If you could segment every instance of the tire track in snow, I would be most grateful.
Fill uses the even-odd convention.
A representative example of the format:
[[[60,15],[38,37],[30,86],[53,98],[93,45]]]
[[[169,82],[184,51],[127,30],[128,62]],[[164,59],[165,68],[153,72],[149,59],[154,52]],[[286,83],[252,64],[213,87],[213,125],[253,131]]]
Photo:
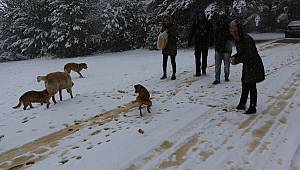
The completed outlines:
[[[103,124],[110,122],[115,118],[119,117],[122,114],[129,113],[132,109],[137,108],[137,104],[133,101],[120,107],[95,116],[84,121],[78,122],[68,127],[35,140],[31,142],[18,147],[12,149],[0,154],[0,168],[8,169],[15,168],[22,168],[27,167],[33,164],[46,158],[48,156],[42,156],[34,154],[35,151],[47,148],[50,150],[58,145],[50,145],[56,143],[64,138],[73,134],[79,131],[84,128],[93,126],[100,123]],[[167,93],[168,99],[172,98],[183,89],[189,86],[194,82],[201,80],[199,79],[190,78],[186,78],[177,85],[175,90],[170,91]],[[183,76],[190,72],[186,71],[187,72],[183,72]],[[8,161],[14,162],[11,164],[7,164]],[[23,155],[31,155],[29,156],[22,156]],[[22,159],[19,159],[20,155]]]
[[[256,139],[262,139],[269,131],[272,127],[275,121],[279,123],[286,122],[286,120],[282,119],[276,119],[277,117],[283,110],[288,104],[288,100],[293,97],[299,85],[300,73],[298,73],[290,83],[288,87],[277,97],[275,101],[264,110],[261,115],[257,116],[252,116],[238,125],[238,129],[242,130],[245,129],[243,133],[251,132],[255,138],[250,144],[248,151],[251,152],[259,146],[261,147],[260,153],[271,143],[262,143],[257,141]],[[195,139],[192,138],[179,145],[175,151],[170,153],[166,160],[159,164],[159,169],[163,169],[172,167],[174,168],[179,166],[185,162],[185,159],[182,158],[187,152],[190,149],[195,145],[204,143],[203,141],[197,138],[197,142],[194,143]],[[171,140],[171,139],[166,140],[169,142],[173,144],[169,147],[165,148],[162,151],[161,147],[156,148],[149,154],[142,159],[138,160],[133,164],[131,164],[126,170],[144,169],[143,167],[153,159],[158,159],[155,157],[163,157],[164,152],[168,152],[168,150],[174,150],[174,146],[176,141],[177,141],[184,136],[179,137],[181,138]],[[261,127],[256,129],[251,129],[260,118],[267,114],[268,112],[273,118],[267,122]],[[218,151],[218,147],[211,147],[206,150],[207,151],[203,151],[199,154],[203,157],[203,161],[206,161],[207,158],[214,154],[214,152]],[[283,68],[295,63],[295,62],[300,61],[299,59],[291,62],[274,71],[271,72],[267,75],[272,75]],[[230,139],[234,137],[234,130],[232,133],[227,136],[222,144],[223,145],[227,143]],[[229,150],[235,148],[235,146],[230,146],[226,148]],[[181,153],[183,149],[185,154]],[[216,111],[212,111],[211,115],[212,114]],[[272,100],[270,100],[266,103],[268,103]],[[171,159],[175,157],[175,160]],[[170,141],[175,141],[171,142]]]
[[[178,152],[177,150],[178,160],[175,162],[170,162],[166,163],[168,166],[180,164],[184,162],[184,159],[182,158],[189,149],[198,142],[203,142],[202,140],[198,138],[198,135],[188,133],[197,128],[201,128],[204,124],[208,124],[210,119],[211,115],[215,112],[214,108],[207,110],[204,114],[202,114],[197,118],[195,119],[186,126],[184,128],[180,129],[170,137],[158,146],[148,153],[145,154],[142,158],[138,158],[133,164],[129,165],[126,169],[127,170],[131,170],[142,169],[146,164],[160,156],[166,153],[171,151],[175,148],[177,148]],[[175,143],[181,140],[187,138],[187,140],[182,141],[183,145],[177,144]]]
[[[262,112],[262,116],[267,115],[265,114],[270,114],[272,117],[266,122],[260,128],[252,130],[251,132],[253,136],[254,137],[249,145],[249,152],[251,152],[255,150],[261,143],[261,141],[271,129],[275,122],[280,123],[279,121],[276,121],[278,116],[288,105],[290,99],[293,98],[296,93],[298,86],[299,88],[300,82],[300,72],[298,72],[294,77],[294,78],[290,83],[287,88],[284,88],[284,91],[275,98],[275,101],[268,106],[267,109]]]
[[[66,128],[58,131],[46,136],[40,138],[24,145],[19,147],[14,148],[1,154],[0,155],[0,168],[23,168],[31,165],[38,161],[46,158],[47,157],[42,157],[38,155],[34,154],[34,152],[38,152],[38,150],[45,150],[45,148],[51,148],[56,147],[56,142],[64,138],[73,134],[83,128],[94,125],[98,123],[105,123],[109,122],[114,118],[118,116],[122,113],[126,113],[137,106],[132,102],[130,102],[122,107],[106,112],[101,115],[97,115],[83,122],[77,123]],[[175,91],[175,96],[179,92],[181,88],[190,86],[194,82],[195,82],[201,79],[186,79],[178,85],[177,84]],[[14,164],[7,164],[7,161],[12,161]],[[211,65],[207,68],[213,67],[215,65]],[[174,96],[174,92],[170,94]],[[21,156],[23,155],[30,155],[28,156]]]
[[[40,156],[33,153],[39,149],[48,148],[53,148],[57,145],[50,145],[57,142],[62,139],[75,133],[86,127],[94,125],[100,123],[106,123],[111,121],[115,118],[119,116],[123,113],[127,113],[138,105],[134,102],[130,102],[123,106],[93,117],[85,121],[76,123],[68,127],[40,138],[24,145],[16,148],[12,149],[0,154],[0,167],[6,169],[10,169],[16,167],[20,168],[26,166],[27,166],[28,162],[36,162],[41,160]],[[8,160],[14,163],[12,164],[7,164]],[[24,159],[19,159],[20,155]],[[22,156],[23,155],[31,155],[29,156]]]

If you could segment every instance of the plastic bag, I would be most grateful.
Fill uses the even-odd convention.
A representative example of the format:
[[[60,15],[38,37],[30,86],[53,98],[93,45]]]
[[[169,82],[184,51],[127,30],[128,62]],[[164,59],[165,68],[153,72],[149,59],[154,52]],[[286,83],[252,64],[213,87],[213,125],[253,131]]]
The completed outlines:
[[[161,32],[158,37],[157,44],[157,48],[160,49],[164,49],[165,48],[168,41],[168,36],[167,31],[163,31],[165,32]]]

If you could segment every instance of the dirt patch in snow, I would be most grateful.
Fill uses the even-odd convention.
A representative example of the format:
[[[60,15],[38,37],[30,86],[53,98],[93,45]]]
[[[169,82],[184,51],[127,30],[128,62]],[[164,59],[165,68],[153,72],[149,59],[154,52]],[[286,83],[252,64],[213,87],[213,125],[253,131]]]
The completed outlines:
[[[40,138],[34,141],[19,147],[12,149],[1,154],[0,155],[0,166],[8,165],[5,162],[10,161],[14,162],[4,169],[8,169],[13,168],[17,166],[20,168],[19,165],[25,165],[28,160],[30,159],[35,162],[36,162],[41,159],[39,154],[38,156],[38,152],[43,153],[47,151],[44,151],[45,147],[50,145],[52,144],[57,144],[56,142],[68,136],[73,134],[81,129],[85,127],[92,126],[96,124],[102,123],[106,123],[111,121],[116,117],[123,113],[127,113],[138,105],[134,102],[130,102],[130,103],[102,114],[95,116],[87,120],[80,123],[75,123],[75,124],[48,135]],[[22,156],[23,155],[28,154],[32,156],[33,153],[37,154],[35,158],[31,157],[30,158]],[[20,158],[24,158],[25,159],[20,159]],[[56,146],[54,145],[54,146],[52,148]]]
[[[164,169],[172,167],[175,167],[180,165],[185,162],[186,159],[184,158],[189,150],[195,145],[197,144],[198,140],[198,138],[197,137],[193,137],[193,138],[189,140],[189,141],[184,144],[178,149],[169,157],[167,161],[162,162],[159,166],[160,169]],[[172,160],[173,154],[175,155],[175,159],[174,161]]]

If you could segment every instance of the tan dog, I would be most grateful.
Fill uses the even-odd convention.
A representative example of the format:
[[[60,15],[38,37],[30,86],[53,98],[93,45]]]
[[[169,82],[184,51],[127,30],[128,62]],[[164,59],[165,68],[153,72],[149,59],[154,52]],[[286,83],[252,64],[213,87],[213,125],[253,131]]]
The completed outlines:
[[[150,108],[151,110],[152,102],[150,99],[150,95],[147,89],[143,86],[139,84],[135,85],[134,84],[135,92],[136,93],[138,93],[138,96],[136,97],[136,101],[138,104],[140,112],[140,116],[142,116],[142,114],[141,109],[143,104],[147,106],[147,110],[150,114],[151,113]]]
[[[50,73],[45,76],[39,76],[38,75],[37,80],[39,83],[42,79],[44,81],[45,85],[46,88],[49,93],[50,97],[52,97],[53,102],[56,103],[55,99],[55,95],[58,91],[59,93],[60,99],[62,102],[62,89],[66,89],[69,94],[70,94],[71,98],[73,98],[72,91],[72,86],[74,85],[69,74],[65,72],[52,72],[54,73]]]
[[[17,106],[13,107],[15,109],[19,108],[21,105],[22,104],[24,105],[23,109],[26,110],[27,106],[30,106],[30,108],[33,108],[32,103],[41,103],[42,106],[44,102],[45,103],[47,104],[47,108],[49,108],[50,103],[49,101],[50,97],[48,92],[46,89],[42,91],[29,91],[25,93],[19,98],[19,102]]]
[[[83,69],[87,69],[88,68],[86,63],[79,63],[81,64],[73,63],[67,63],[64,67],[64,71],[68,73],[69,75],[71,71],[71,70],[78,73],[80,76],[80,78],[83,78],[82,74],[79,72]]]

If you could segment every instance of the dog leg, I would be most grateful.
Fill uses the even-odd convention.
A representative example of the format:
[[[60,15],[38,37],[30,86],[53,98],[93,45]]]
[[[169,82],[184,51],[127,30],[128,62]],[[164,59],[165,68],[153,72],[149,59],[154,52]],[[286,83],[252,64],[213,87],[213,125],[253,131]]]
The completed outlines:
[[[67,91],[70,95],[72,99],[73,98],[72,89],[68,89]]]
[[[52,97],[52,101],[54,102],[55,105],[57,103],[55,99],[55,95],[53,95]]]
[[[60,101],[62,101],[62,90],[60,89],[59,91]]]
[[[147,108],[148,113],[151,113],[151,106],[148,105]]]
[[[30,108],[35,108],[31,105],[33,104],[31,103],[29,104]]]
[[[84,78],[80,72],[76,72],[80,75],[80,78]]]
[[[142,113],[141,108],[142,110],[142,105],[139,106],[140,114],[141,118],[143,116]]]

